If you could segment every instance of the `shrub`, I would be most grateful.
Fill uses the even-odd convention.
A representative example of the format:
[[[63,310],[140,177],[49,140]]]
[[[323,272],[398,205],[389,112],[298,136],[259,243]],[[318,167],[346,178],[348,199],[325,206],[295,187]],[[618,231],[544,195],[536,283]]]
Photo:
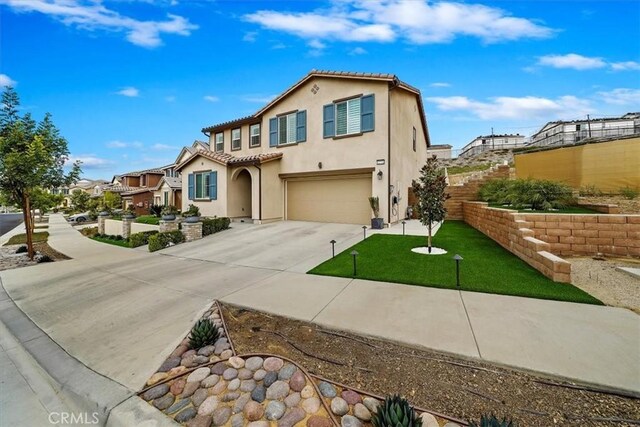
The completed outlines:
[[[161,209],[161,215],[174,215],[178,214],[178,211],[176,207],[172,205],[167,205]]]
[[[154,204],[150,206],[149,210],[151,215],[153,215],[157,217],[160,217],[163,209],[163,206],[161,205]]]
[[[184,242],[184,236],[181,231],[175,230],[177,231],[172,231],[153,234],[148,239],[149,251],[152,252],[166,248],[170,243],[177,244]]]
[[[494,415],[489,416],[483,415],[481,418],[479,425],[476,421],[470,421],[469,427],[517,427],[511,420],[507,421],[506,417],[501,420],[497,419]]]
[[[598,187],[593,184],[589,184],[589,185],[584,186],[579,189],[579,195],[585,197],[598,197],[603,195],[603,193]]]
[[[24,246],[19,246],[16,250],[16,254],[25,253],[29,252],[27,246],[22,245]]]
[[[189,338],[189,348],[194,349],[198,349],[215,343],[219,337],[219,333],[218,329],[210,319],[206,318],[207,319],[202,319],[197,322],[192,329]]]
[[[44,254],[37,257],[36,262],[38,263],[53,262],[54,260],[49,256],[45,254]]]
[[[129,243],[132,248],[143,246],[149,244],[149,237],[153,235],[158,234],[158,231],[154,230],[147,231],[136,233],[134,233],[129,236]]]
[[[202,220],[203,226],[203,237],[229,228],[230,223],[230,219],[226,217],[216,218],[206,218]]]
[[[637,189],[634,189],[629,187],[625,187],[620,189],[620,194],[625,198],[629,200],[633,200],[633,199],[637,198],[640,193]]]
[[[498,180],[490,180],[479,188],[479,196],[481,200],[491,203],[505,204],[510,205],[517,209],[529,208],[533,210],[549,210],[562,208],[575,203],[573,196],[571,187],[565,184],[547,180],[519,179],[513,180],[502,179]]]
[[[93,237],[98,235],[98,227],[87,227],[80,230],[80,231],[83,236]]]
[[[376,427],[422,427],[422,419],[416,413],[407,400],[397,395],[392,396],[387,396],[384,402],[378,406],[377,412],[373,414],[371,422]]]
[[[192,204],[190,204],[187,210],[181,214],[184,217],[196,217],[200,216],[200,211],[198,207]]]

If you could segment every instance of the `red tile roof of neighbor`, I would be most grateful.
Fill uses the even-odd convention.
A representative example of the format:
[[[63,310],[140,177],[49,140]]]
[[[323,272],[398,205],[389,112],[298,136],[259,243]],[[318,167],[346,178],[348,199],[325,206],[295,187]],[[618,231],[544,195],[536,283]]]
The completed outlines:
[[[275,105],[308,80],[315,77],[341,78],[367,80],[387,81],[395,87],[399,87],[410,92],[414,93],[417,97],[423,128],[427,142],[427,146],[430,146],[430,141],[425,113],[420,90],[399,79],[395,74],[381,73],[348,72],[342,71],[316,70],[314,69],[267,104],[253,115],[221,123],[201,129],[203,133],[211,132],[225,129],[233,125],[239,125],[249,123],[260,118],[263,113]]]
[[[207,150],[199,150],[183,161],[183,162],[176,166],[176,170],[180,170],[187,164],[197,157],[201,156],[218,163],[227,166],[231,166],[256,163],[261,164],[270,161],[282,158],[283,154],[282,152],[265,153],[246,156],[234,156],[228,153],[218,153]]]

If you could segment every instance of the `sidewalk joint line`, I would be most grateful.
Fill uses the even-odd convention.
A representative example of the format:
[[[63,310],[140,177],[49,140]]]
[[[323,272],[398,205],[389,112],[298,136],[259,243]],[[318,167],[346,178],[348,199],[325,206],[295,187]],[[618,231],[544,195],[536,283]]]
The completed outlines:
[[[466,315],[468,322],[478,353],[479,359],[483,359],[473,327],[463,298],[461,289],[460,291],[459,289],[459,295]]]
[[[310,322],[314,322],[317,317],[338,297],[339,296],[352,284],[355,279],[351,279],[343,288],[343,289],[339,292],[321,309],[310,321]]]

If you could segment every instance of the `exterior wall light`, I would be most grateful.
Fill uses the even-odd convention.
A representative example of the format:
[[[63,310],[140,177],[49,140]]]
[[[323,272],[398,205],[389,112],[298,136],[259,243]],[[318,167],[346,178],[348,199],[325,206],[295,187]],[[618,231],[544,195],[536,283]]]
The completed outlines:
[[[381,180],[382,180],[383,176],[383,174],[382,170],[379,170],[377,174],[378,179]]]

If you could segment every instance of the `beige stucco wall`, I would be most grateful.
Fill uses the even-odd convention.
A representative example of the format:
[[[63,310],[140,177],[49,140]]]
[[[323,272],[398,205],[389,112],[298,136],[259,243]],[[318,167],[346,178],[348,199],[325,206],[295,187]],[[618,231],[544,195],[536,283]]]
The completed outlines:
[[[157,225],[139,223],[133,222],[131,225],[131,233],[137,233],[147,231],[159,231],[159,226]]]
[[[231,218],[247,217],[258,218],[254,214],[252,207],[253,192],[252,191],[253,187],[257,187],[258,178],[253,176],[251,169],[256,169],[252,167],[248,168],[242,167],[238,168],[229,169],[229,173],[227,199],[228,210],[227,215]],[[255,181],[256,185],[252,185]]]
[[[399,202],[396,207],[392,205],[391,222],[404,220],[408,203],[408,189],[414,179],[418,178],[420,168],[425,164],[427,156],[426,136],[423,129],[419,109],[414,95],[404,90],[395,89],[390,92],[391,106],[391,184],[394,188],[392,196],[398,196]],[[414,126],[416,130],[416,152],[413,151],[413,130]]]
[[[105,233],[103,234],[112,235],[122,235],[122,221],[110,219],[106,219],[108,220],[105,220]]]
[[[280,168],[280,161],[272,161],[261,165],[262,173],[262,221],[270,221],[283,219],[284,211],[284,181],[279,178]],[[254,201],[254,207],[257,205]]]
[[[166,190],[169,194],[168,197],[168,201],[170,205],[176,205],[175,197],[173,189],[167,184],[165,182],[158,190],[154,192],[154,203],[162,205],[164,204],[164,193]],[[157,202],[159,197],[159,203]],[[176,206],[179,208],[181,206]]]
[[[280,173],[288,173],[336,170],[375,167],[382,170],[385,177],[387,173],[387,145],[388,129],[387,125],[388,107],[388,82],[383,82],[328,78],[324,77],[311,79],[301,86],[293,93],[270,109],[264,112],[261,123],[261,146],[256,148],[249,148],[249,125],[241,126],[241,139],[242,149],[238,151],[231,151],[231,129],[224,131],[225,152],[238,156],[281,151],[284,155],[280,162]],[[361,94],[375,94],[375,130],[358,136],[324,139],[322,134],[323,122],[323,106],[336,100]],[[269,147],[269,119],[279,114],[296,110],[307,110],[307,140],[301,143],[277,147]],[[270,188],[271,184],[263,174],[263,218],[283,216],[284,204],[281,200],[276,210],[266,206],[265,202],[269,199],[265,192],[275,192],[276,188]],[[380,197],[381,212],[386,219],[388,198],[387,179],[372,179],[372,194]],[[215,133],[211,133],[210,146],[215,147]],[[385,165],[376,167],[377,159],[385,159]],[[320,88],[314,96],[311,90],[314,84]],[[322,169],[317,165],[322,162]]]
[[[182,182],[182,205],[181,210],[184,211],[188,209],[189,204],[193,204],[199,207],[201,215],[210,217],[217,216],[222,217],[227,215],[227,188],[228,172],[226,167],[218,163],[202,157],[198,157],[188,164],[181,170],[183,179]],[[217,171],[217,200],[188,200],[188,174],[203,171]]]

